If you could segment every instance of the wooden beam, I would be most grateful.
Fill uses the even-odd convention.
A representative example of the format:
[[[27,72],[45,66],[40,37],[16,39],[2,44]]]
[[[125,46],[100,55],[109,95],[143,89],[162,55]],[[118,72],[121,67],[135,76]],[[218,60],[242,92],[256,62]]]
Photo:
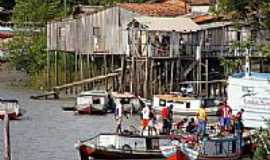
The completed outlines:
[[[86,79],[79,81],[74,82],[67,84],[62,85],[60,86],[54,87],[54,89],[56,93],[64,89],[68,88],[81,86],[81,85],[93,82],[99,81],[110,78],[115,77],[119,75],[119,73],[110,73],[105,75],[99,76],[97,76],[92,78]]]

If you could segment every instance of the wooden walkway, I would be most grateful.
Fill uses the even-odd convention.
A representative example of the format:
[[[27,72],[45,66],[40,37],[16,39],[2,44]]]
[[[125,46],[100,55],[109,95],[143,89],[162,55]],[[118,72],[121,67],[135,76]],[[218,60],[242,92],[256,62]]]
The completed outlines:
[[[115,73],[111,73],[104,75],[98,76],[91,78],[66,84],[54,87],[53,89],[54,90],[40,95],[32,96],[29,98],[36,99],[47,99],[52,96],[54,99],[58,99],[61,92],[62,91],[66,91],[66,90],[74,88],[79,87],[96,82],[104,80],[107,80],[111,78],[115,78],[119,76],[121,74],[119,72]]]

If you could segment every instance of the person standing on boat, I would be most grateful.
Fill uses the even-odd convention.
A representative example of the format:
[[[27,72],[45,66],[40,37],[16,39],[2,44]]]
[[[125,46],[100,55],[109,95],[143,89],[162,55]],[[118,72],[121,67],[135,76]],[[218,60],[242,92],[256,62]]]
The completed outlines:
[[[196,115],[197,117],[198,122],[198,126],[197,135],[202,137],[206,134],[207,118],[208,116],[205,109],[205,105],[203,103],[199,109]]]
[[[242,107],[241,109],[236,115],[236,119],[241,121],[242,120],[242,116],[244,112],[244,109]]]
[[[230,106],[226,104],[228,103],[225,100],[222,104],[220,111],[220,122],[221,130],[224,131],[222,130],[228,131],[231,125],[232,114],[232,110]]]
[[[243,139],[244,125],[241,119],[237,119],[236,117],[235,128],[235,135],[239,137],[240,142],[240,146],[242,149],[243,143]]]
[[[115,109],[115,113],[116,127],[116,133],[122,134],[120,133],[122,133],[122,129],[123,113],[123,104],[121,103],[123,103],[120,99],[120,103],[117,104]]]
[[[168,134],[169,132],[169,107],[165,106],[164,106],[161,111],[161,113],[163,124],[163,133]]]
[[[141,134],[142,136],[146,128],[148,129],[148,135],[149,133],[149,127],[148,127],[150,119],[150,107],[146,105],[142,110],[142,130]]]
[[[170,104],[169,109],[169,120],[168,127],[169,133],[171,131],[173,122],[173,104]]]

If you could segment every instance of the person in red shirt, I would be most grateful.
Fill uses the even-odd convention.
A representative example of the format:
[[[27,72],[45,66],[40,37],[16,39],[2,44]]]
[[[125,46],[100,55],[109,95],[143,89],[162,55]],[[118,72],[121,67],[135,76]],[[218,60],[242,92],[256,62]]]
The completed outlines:
[[[220,122],[221,129],[224,130],[224,129],[227,130],[230,128],[231,124],[232,114],[232,110],[230,106],[228,105],[227,104],[226,99],[222,104],[219,110]]]
[[[161,114],[163,122],[163,133],[168,134],[169,132],[169,108],[166,106],[164,106],[161,111]]]

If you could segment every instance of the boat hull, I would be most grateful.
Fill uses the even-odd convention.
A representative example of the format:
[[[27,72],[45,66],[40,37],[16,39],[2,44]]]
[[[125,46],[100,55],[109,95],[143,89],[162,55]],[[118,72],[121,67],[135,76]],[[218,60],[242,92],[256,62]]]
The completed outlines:
[[[9,118],[10,120],[14,120],[19,119],[17,118],[21,115],[16,113],[17,112],[10,112],[12,113],[8,113]],[[0,113],[0,119],[4,119],[5,115],[4,113]]]
[[[164,158],[160,151],[148,151],[150,152],[144,151],[134,151],[128,150],[126,151],[114,149],[104,149],[91,147],[83,145],[79,148],[81,159],[82,160],[88,160],[89,158],[102,159],[155,159]]]
[[[95,107],[91,105],[85,105],[83,106],[76,106],[77,110],[78,113],[81,114],[105,114],[106,112],[106,110],[102,108],[103,109]]]

